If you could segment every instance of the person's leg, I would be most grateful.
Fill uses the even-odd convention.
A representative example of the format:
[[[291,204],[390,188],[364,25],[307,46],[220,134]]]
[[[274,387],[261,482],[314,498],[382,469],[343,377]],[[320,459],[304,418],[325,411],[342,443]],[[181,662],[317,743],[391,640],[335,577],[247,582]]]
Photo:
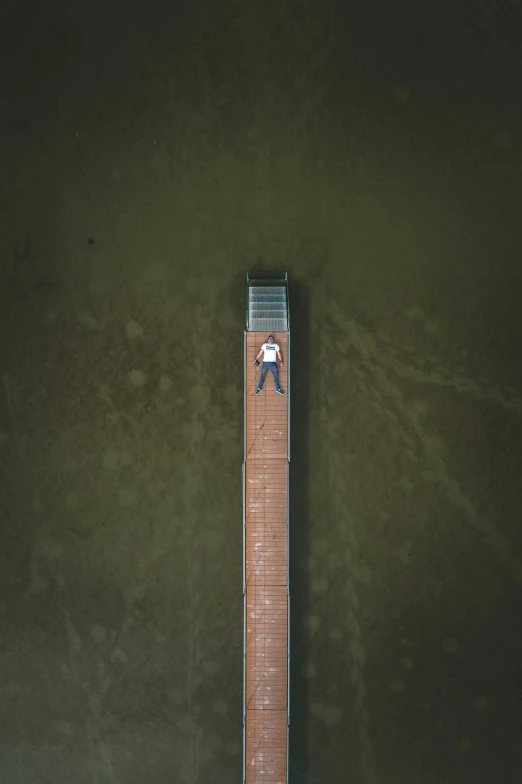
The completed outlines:
[[[278,391],[281,389],[278,373],[277,363],[272,363],[270,369],[273,375],[274,379],[275,386]]]
[[[261,391],[269,368],[268,367],[268,363],[264,362],[263,361],[262,368],[259,383],[257,389],[259,391]]]

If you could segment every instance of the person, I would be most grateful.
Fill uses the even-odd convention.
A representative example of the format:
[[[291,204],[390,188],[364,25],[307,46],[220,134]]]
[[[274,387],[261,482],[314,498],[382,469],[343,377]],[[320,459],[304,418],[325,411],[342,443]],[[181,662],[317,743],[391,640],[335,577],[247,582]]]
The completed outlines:
[[[272,372],[277,393],[283,395],[284,393],[280,385],[276,357],[279,359],[281,369],[283,365],[283,359],[280,347],[275,341],[274,336],[269,335],[266,343],[262,344],[261,348],[252,364],[259,365],[259,359],[263,354],[263,363],[258,387],[255,394],[257,395],[261,393],[268,370]]]

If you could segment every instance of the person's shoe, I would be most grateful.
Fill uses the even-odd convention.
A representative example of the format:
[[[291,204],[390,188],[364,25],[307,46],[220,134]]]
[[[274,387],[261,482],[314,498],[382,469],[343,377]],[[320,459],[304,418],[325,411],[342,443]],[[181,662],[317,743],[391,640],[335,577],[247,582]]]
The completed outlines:
[[[283,395],[284,395],[284,391],[280,388],[276,390],[278,394]]]
[[[258,388],[255,393],[255,395],[257,395],[261,393],[262,391],[262,389]]]

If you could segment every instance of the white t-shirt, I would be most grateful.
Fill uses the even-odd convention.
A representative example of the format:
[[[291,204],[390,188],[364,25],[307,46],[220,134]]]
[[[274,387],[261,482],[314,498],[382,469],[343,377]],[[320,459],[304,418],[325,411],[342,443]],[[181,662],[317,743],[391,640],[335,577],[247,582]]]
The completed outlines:
[[[263,362],[277,362],[277,354],[280,350],[279,345],[274,342],[273,344],[268,343],[264,343],[261,347],[264,351]]]

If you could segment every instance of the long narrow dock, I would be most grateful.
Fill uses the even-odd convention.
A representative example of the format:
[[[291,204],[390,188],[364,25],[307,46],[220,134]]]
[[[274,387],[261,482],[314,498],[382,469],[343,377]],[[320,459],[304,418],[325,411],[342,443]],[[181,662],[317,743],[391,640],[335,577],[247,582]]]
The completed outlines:
[[[290,392],[288,384],[290,359],[290,330],[287,273],[247,276],[247,310],[245,338],[243,503],[244,657],[243,784],[288,784],[289,674],[289,609],[288,522],[289,434]],[[285,396],[277,394],[271,372],[267,375],[262,393],[255,396],[261,369],[251,364],[270,333],[281,348],[284,364],[278,376]]]

